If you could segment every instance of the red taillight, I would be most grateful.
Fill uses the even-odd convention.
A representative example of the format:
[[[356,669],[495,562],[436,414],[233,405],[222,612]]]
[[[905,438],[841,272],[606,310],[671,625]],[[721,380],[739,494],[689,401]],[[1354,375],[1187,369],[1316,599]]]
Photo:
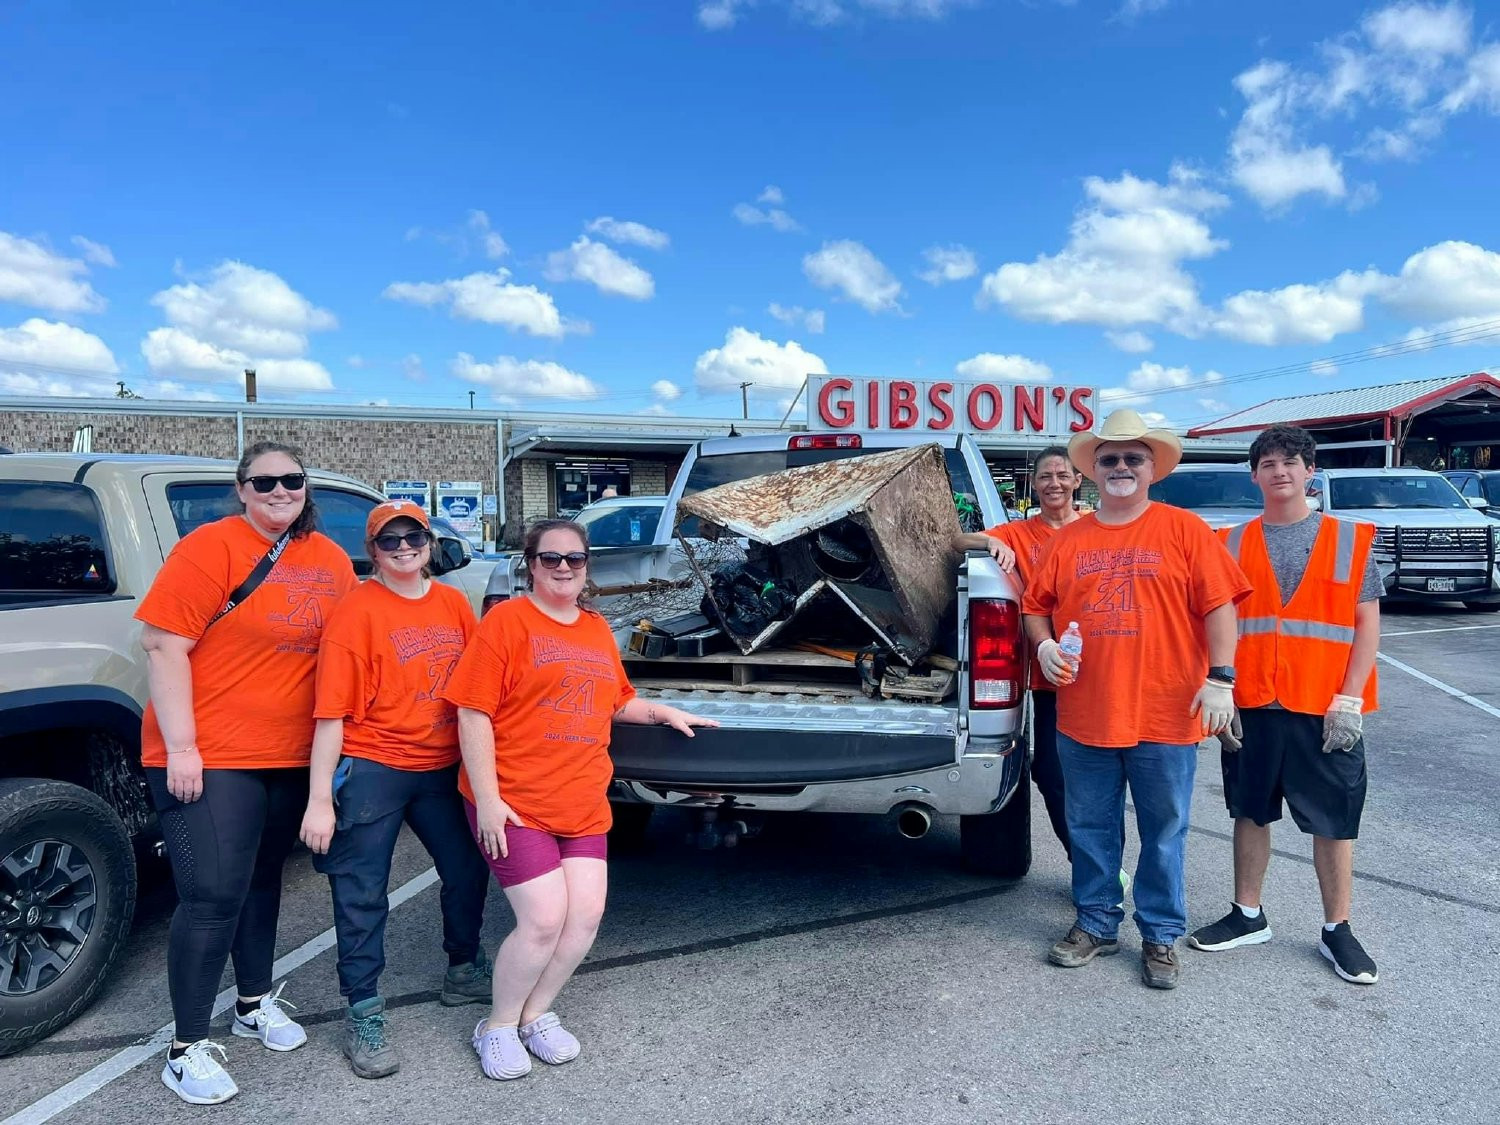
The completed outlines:
[[[504,595],[495,594],[483,596],[481,606],[481,616],[487,613],[495,606],[509,600],[509,595]]]
[[[862,447],[862,437],[857,434],[805,434],[792,437],[787,445],[789,450],[857,449]]]
[[[970,707],[976,709],[1003,709],[1018,706],[1023,696],[1022,672],[1024,645],[1021,629],[1021,616],[1017,602],[1005,600],[972,600],[970,604]]]

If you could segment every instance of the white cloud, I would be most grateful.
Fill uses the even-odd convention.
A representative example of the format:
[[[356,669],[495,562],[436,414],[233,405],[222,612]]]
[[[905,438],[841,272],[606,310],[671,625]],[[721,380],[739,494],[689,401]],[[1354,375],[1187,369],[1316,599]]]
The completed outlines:
[[[1500,254],[1469,242],[1446,241],[1424,249],[1410,256],[1382,294],[1383,301],[1396,312],[1413,319],[1451,320],[1466,317],[1500,316]]]
[[[804,349],[794,340],[781,344],[736,325],[727,334],[723,346],[707,350],[698,357],[694,368],[695,382],[700,391],[711,394],[738,391],[740,382],[752,382],[751,393],[758,397],[765,398],[797,391],[807,376],[828,374],[829,369],[821,357]]]
[[[1310,365],[1309,369],[1311,374],[1321,377],[1330,377],[1337,374],[1340,369],[1338,365],[1334,363],[1326,361],[1316,361]]]
[[[782,189],[775,185],[767,185],[757,197],[757,203],[780,206],[786,201]]]
[[[651,274],[610,247],[581,235],[567,250],[554,251],[548,255],[545,271],[548,280],[557,281],[577,280],[594,284],[602,293],[647,301],[654,296],[654,281]]]
[[[697,8],[697,20],[702,28],[712,31],[725,30],[732,27],[738,22],[742,10],[749,6],[749,0],[706,0]]]
[[[872,313],[900,311],[899,300],[903,292],[901,285],[882,262],[864,245],[851,239],[825,243],[818,251],[806,255],[803,260],[803,271],[811,282],[821,288],[837,290]]]
[[[732,216],[744,226],[768,225],[778,232],[788,233],[802,230],[802,226],[784,210],[777,208],[763,209],[744,202],[735,205],[732,211]]]
[[[1341,166],[1326,145],[1308,146],[1298,142],[1293,118],[1308,94],[1308,81],[1284,63],[1265,61],[1235,77],[1234,84],[1248,104],[1230,142],[1230,172],[1233,179],[1265,208],[1280,208],[1303,194],[1318,193],[1332,199],[1342,198],[1347,191]]]
[[[1129,331],[1108,331],[1104,334],[1109,343],[1117,349],[1128,354],[1141,354],[1151,351],[1154,346],[1154,341],[1144,333],[1137,330]]]
[[[1492,44],[1474,54],[1468,61],[1463,79],[1442,101],[1442,110],[1450,113],[1476,106],[1492,114],[1500,114],[1500,44]]]
[[[946,246],[932,246],[922,252],[928,264],[928,268],[916,275],[922,280],[934,285],[964,280],[974,276],[978,271],[977,259],[973,251],[961,245]]]
[[[296,391],[325,391],[333,389],[333,381],[331,375],[321,363],[305,358],[276,358],[263,360],[252,365],[257,372],[257,386]]]
[[[1266,346],[1293,344],[1324,343],[1339,335],[1364,328],[1364,298],[1383,289],[1384,279],[1373,270],[1358,274],[1347,271],[1331,281],[1315,284],[1296,284],[1272,291],[1247,290],[1226,299],[1220,308],[1208,315],[1209,325],[1216,333],[1242,342]]]
[[[1162,10],[1168,6],[1170,0],[1124,0],[1119,11],[1119,17],[1124,20],[1132,20],[1141,16]]]
[[[499,402],[514,402],[527,399],[587,399],[597,397],[602,389],[586,377],[555,362],[530,359],[522,360],[512,356],[499,356],[491,363],[479,363],[469,353],[459,353],[450,366],[451,373],[461,379],[489,387]]]
[[[955,365],[955,373],[969,379],[999,381],[1032,382],[1051,381],[1054,377],[1054,372],[1047,364],[1016,354],[987,353],[978,354]]]
[[[1362,25],[1366,37],[1377,50],[1424,56],[1466,55],[1469,47],[1473,14],[1461,4],[1432,5],[1421,3],[1398,3],[1368,15]]]
[[[107,268],[114,268],[118,265],[114,255],[108,246],[75,234],[71,240],[87,262]]]
[[[499,232],[492,229],[488,214],[482,210],[471,210],[467,219],[470,230],[478,240],[480,248],[485,257],[495,260],[505,257],[509,252],[509,247]]]
[[[1211,413],[1221,415],[1229,412],[1232,408],[1229,404],[1221,400],[1210,397],[1197,398],[1197,403],[1200,408]]]
[[[32,317],[14,328],[0,328],[0,393],[20,395],[69,396],[108,394],[116,390],[111,378],[119,370],[113,354],[99,337],[67,324]]]
[[[557,338],[568,332],[587,331],[587,325],[563,320],[551,295],[533,287],[509,283],[509,270],[499,269],[492,272],[473,273],[461,278],[436,282],[397,282],[387,286],[382,295],[388,299],[430,307],[447,304],[454,317],[499,325],[535,336]]]
[[[64,257],[38,242],[0,231],[0,300],[58,313],[85,313],[102,311],[107,303],[87,281],[88,266],[83,260]]]
[[[401,373],[404,377],[414,382],[426,382],[429,378],[421,356],[415,353],[409,353],[400,360]]]
[[[979,0],[779,0],[778,6],[786,8],[792,17],[817,26],[832,26],[860,16],[937,21],[943,19],[953,11],[974,6]],[[770,4],[770,0],[701,0],[696,13],[699,26],[712,31],[727,30],[738,23],[743,14],[758,3]],[[1143,0],[1147,4],[1162,3],[1166,0]]]
[[[206,285],[191,281],[165,289],[151,298],[151,303],[161,309],[171,325],[207,342],[264,356],[298,356],[308,348],[308,333],[336,328],[334,314],[315,306],[274,273],[236,261],[225,261],[210,271]]]
[[[368,361],[362,356],[358,354],[354,354],[347,357],[345,361],[346,366],[360,371],[369,365]]]
[[[1074,219],[1068,244],[1055,255],[1039,255],[1032,263],[1008,262],[982,279],[979,304],[996,303],[1019,318],[1052,323],[1094,323],[1118,328],[1141,323],[1176,323],[1196,316],[1199,304],[1197,283],[1181,268],[1184,261],[1209,257],[1228,244],[1213,237],[1202,215],[1227,205],[1227,198],[1203,186],[1199,175],[1181,166],[1174,166],[1167,185],[1140,179],[1127,172],[1114,182],[1091,176],[1084,184],[1089,202]]]
[[[170,327],[162,327],[150,331],[141,343],[141,352],[152,372],[182,375],[187,374],[227,381],[240,377],[244,369],[253,366],[250,357],[244,352],[206,342],[181,329]]]
[[[777,320],[795,327],[800,326],[810,334],[816,335],[824,332],[826,325],[826,315],[822,309],[805,309],[800,306],[783,306],[774,302],[768,306],[768,313]]]
[[[597,234],[610,241],[641,246],[653,250],[664,250],[670,245],[670,237],[665,232],[634,221],[622,221],[609,216],[602,216],[591,221],[585,226],[586,231]]]
[[[664,402],[670,402],[680,398],[683,392],[680,386],[670,380],[662,379],[654,382],[651,386],[651,393]]]
[[[1211,370],[1198,377],[1186,366],[1170,367],[1150,361],[1145,361],[1127,375],[1124,385],[1105,388],[1100,391],[1101,402],[1109,407],[1136,406],[1151,402],[1158,393],[1205,387],[1221,382],[1224,378],[1219,372]]]

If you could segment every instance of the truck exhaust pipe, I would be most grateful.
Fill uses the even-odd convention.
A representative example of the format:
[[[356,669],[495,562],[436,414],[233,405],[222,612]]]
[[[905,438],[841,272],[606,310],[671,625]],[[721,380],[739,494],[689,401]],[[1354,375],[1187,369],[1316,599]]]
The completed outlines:
[[[926,835],[931,825],[932,813],[928,807],[915,802],[906,802],[895,807],[890,814],[898,833],[904,838],[914,840],[919,839]]]

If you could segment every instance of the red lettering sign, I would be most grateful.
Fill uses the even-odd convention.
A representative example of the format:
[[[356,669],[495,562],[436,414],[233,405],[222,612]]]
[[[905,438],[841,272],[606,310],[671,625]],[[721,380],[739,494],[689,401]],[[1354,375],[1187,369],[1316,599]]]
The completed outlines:
[[[1022,385],[1017,385],[1014,392],[1013,427],[1015,431],[1019,432],[1028,427],[1035,433],[1045,432],[1046,420],[1045,387],[1028,388]]]
[[[871,380],[867,388],[867,400],[868,406],[867,427],[871,429],[877,429],[881,428],[879,407],[881,386],[878,381]]]
[[[990,432],[1002,428],[1017,434],[1053,435],[1061,437],[1093,428],[1095,421],[1095,389],[1054,384],[893,380],[814,376],[809,381],[809,423],[816,428],[902,431],[921,429],[933,432]]]
[[[987,431],[995,428],[1003,418],[1003,401],[997,388],[989,384],[976,384],[970,391],[967,401],[967,414],[970,425],[977,430]],[[981,412],[980,403],[986,399],[990,402],[988,418]]]
[[[928,394],[928,402],[932,413],[927,422],[927,428],[937,430],[947,429],[953,424],[954,414],[949,399],[953,391],[953,384],[948,382],[939,382],[931,385]]]
[[[855,404],[850,398],[840,397],[835,401],[834,394],[847,395],[853,388],[852,380],[844,378],[834,378],[824,383],[818,394],[817,405],[819,417],[823,424],[831,428],[843,428],[852,425],[855,420]]]
[[[1090,403],[1092,396],[1092,388],[1075,388],[1069,398],[1069,406],[1078,416],[1070,425],[1070,430],[1075,433],[1091,430],[1095,421],[1095,415]]]
[[[898,380],[891,383],[889,389],[889,424],[892,429],[908,429],[914,426],[918,418],[918,410],[916,405],[917,387],[909,381]]]

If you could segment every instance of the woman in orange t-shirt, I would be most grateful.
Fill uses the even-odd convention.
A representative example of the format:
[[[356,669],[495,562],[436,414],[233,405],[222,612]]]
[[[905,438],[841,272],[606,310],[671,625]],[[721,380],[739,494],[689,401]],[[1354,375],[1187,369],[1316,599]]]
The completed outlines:
[[[271,982],[283,863],[296,841],[298,821],[306,803],[315,667],[325,620],[338,600],[357,585],[349,556],[333,541],[315,530],[315,506],[299,450],[279,443],[262,441],[248,448],[236,469],[236,492],[243,511],[190,532],[173,549],[136,612],[147,657],[150,697],[142,728],[143,765],[163,831],[179,899],[168,941],[168,977],[176,1030],[161,1080],[190,1104],[225,1102],[239,1091],[213,1054],[223,1054],[208,1038],[210,1014],[226,959],[233,958],[238,998],[231,1031],[282,1052],[304,1044],[306,1034],[282,1009]],[[230,602],[258,565],[268,557],[273,563],[252,593]]]
[[[1040,503],[1037,513],[1025,519],[1015,519],[974,534],[955,534],[953,544],[957,550],[987,550],[1006,573],[1015,574],[1023,590],[1031,581],[1044,548],[1064,528],[1081,519],[1073,504],[1083,476],[1074,468],[1066,447],[1054,445],[1042,449],[1033,464],[1033,489]],[[1071,841],[1067,825],[1064,778],[1057,748],[1057,691],[1043,676],[1039,662],[1032,658],[1030,673],[1033,754],[1030,773],[1044,801],[1053,830],[1071,859]]]
[[[588,543],[584,527],[567,520],[543,520],[528,529],[523,550],[528,563],[528,595],[502,603],[486,615],[448,683],[444,698],[457,705],[463,765],[458,778],[472,832],[516,915],[516,926],[495,955],[492,1015],[477,1025],[472,1042],[488,1078],[517,1079],[530,1071],[529,1053],[552,1065],[576,1058],[580,1044],[549,1009],[593,943],[606,899],[606,834],[612,819],[606,794],[613,774],[608,749],[612,721],[668,725],[693,738],[693,728],[718,724],[662,704],[638,699],[625,674],[612,631],[601,615],[578,604],[587,579]]]
[[[319,655],[309,797],[300,835],[314,854],[314,866],[329,877],[337,938],[339,990],[347,1002],[343,1049],[356,1076],[380,1078],[399,1070],[399,1058],[385,1028],[385,1003],[377,987],[385,962],[383,936],[388,913],[387,892],[395,847],[402,825],[407,822],[432,857],[442,882],[440,901],[447,968],[439,1000],[448,1006],[487,1001],[491,992],[489,969],[479,943],[489,875],[466,825],[457,787],[459,748],[455,707],[442,698],[442,690],[477,623],[466,596],[459,589],[433,582],[428,574],[433,539],[427,514],[412,501],[393,500],[375,507],[366,520],[366,548],[375,565],[374,577],[343,600],[329,622]]]

